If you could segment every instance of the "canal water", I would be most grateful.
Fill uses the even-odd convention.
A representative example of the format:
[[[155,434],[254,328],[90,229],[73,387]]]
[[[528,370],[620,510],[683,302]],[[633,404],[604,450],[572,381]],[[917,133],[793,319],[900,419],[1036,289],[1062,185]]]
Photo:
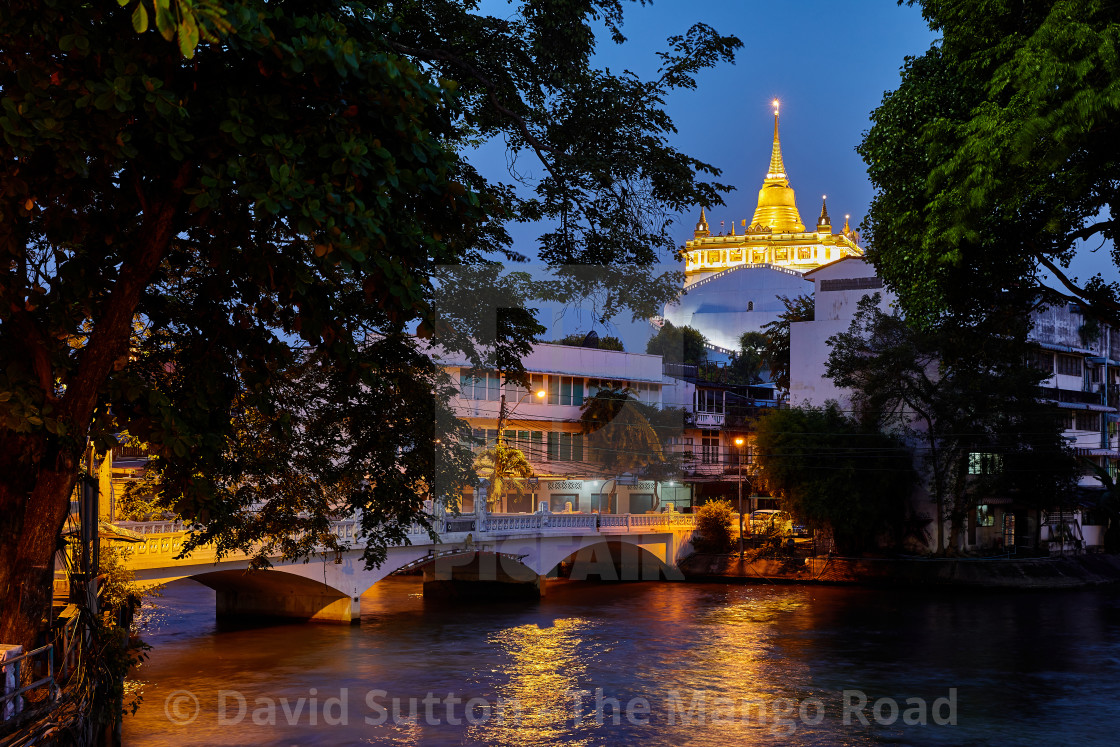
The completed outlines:
[[[215,623],[213,592],[189,580],[174,583],[144,608],[145,638],[154,648],[131,685],[144,693],[141,708],[124,722],[125,745],[609,745],[1116,744],[1120,737],[1120,589],[1052,593],[937,593],[833,587],[659,583],[557,585],[541,602],[451,608],[423,601],[418,577],[392,577],[363,596],[360,627],[295,624],[236,628]]]

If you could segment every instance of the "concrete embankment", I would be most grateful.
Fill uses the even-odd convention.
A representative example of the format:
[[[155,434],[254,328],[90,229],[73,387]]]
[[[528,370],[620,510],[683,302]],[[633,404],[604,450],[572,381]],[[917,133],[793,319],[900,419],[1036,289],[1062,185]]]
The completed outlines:
[[[688,580],[902,586],[1027,589],[1054,589],[1086,587],[1120,582],[1120,556],[1100,554],[1064,557],[1018,559],[1014,558],[853,558],[829,557],[741,560],[735,555],[694,554],[678,565]]]

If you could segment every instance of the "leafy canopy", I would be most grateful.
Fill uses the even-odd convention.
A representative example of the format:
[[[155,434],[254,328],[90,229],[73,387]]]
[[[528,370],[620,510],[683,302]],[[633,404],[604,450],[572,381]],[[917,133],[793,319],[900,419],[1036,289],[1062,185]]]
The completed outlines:
[[[813,528],[830,530],[838,550],[845,553],[856,553],[876,548],[880,536],[894,534],[900,530],[914,477],[910,453],[897,439],[868,428],[843,414],[834,401],[823,408],[770,409],[758,421],[756,439],[757,454],[762,473],[771,494],[782,497],[783,508]]]
[[[917,325],[947,314],[969,319],[998,304],[1027,308],[1040,290],[1052,298],[1075,301],[1114,323],[1120,319],[1120,287],[1099,275],[1081,282],[1066,273],[1074,254],[1104,247],[1114,266],[1120,264],[1116,243],[1116,199],[1120,179],[1120,77],[1120,7],[1106,0],[996,0],[980,3],[957,0],[925,0],[918,3],[931,27],[943,35],[924,55],[904,61],[900,86],[885,96],[859,149],[877,191],[865,224],[873,247],[872,262]]]
[[[668,145],[674,127],[663,106],[672,89],[693,87],[701,69],[731,59],[740,42],[701,24],[669,40],[655,79],[594,68],[595,22],[621,40],[622,2],[525,0],[500,17],[484,15],[473,2],[348,2],[341,0],[145,0],[147,28],[139,0],[124,5],[66,0],[11,0],[0,7],[0,249],[6,258],[0,285],[0,586],[5,591],[0,639],[30,643],[49,598],[49,565],[87,438],[108,446],[122,429],[150,444],[169,499],[184,517],[200,520],[220,546],[284,531],[310,505],[320,521],[340,510],[361,509],[372,550],[421,510],[423,499],[447,500],[469,476],[470,456],[445,406],[449,383],[406,331],[440,335],[445,349],[464,349],[487,334],[495,343],[473,357],[493,356],[509,371],[540,329],[526,313],[481,314],[472,305],[437,305],[438,300],[487,280],[489,260],[519,260],[504,226],[511,220],[545,220],[538,255],[554,265],[600,264],[618,272],[569,273],[563,292],[586,291],[625,271],[629,281],[608,293],[604,316],[634,304],[635,313],[650,314],[675,283],[650,269],[659,252],[673,248],[667,216],[688,205],[717,202],[722,185],[696,178],[717,171]],[[277,452],[309,453],[346,435],[373,451],[339,456],[338,496],[270,497],[265,453],[245,451],[262,432]],[[490,138],[543,165],[546,175],[528,189],[482,177],[470,162],[471,147]],[[246,527],[240,519],[247,499],[229,479],[246,462],[267,509],[268,526]],[[292,389],[308,398],[303,411],[291,410]],[[441,269],[467,265],[482,269],[459,275]],[[11,593],[38,588],[21,603]]]

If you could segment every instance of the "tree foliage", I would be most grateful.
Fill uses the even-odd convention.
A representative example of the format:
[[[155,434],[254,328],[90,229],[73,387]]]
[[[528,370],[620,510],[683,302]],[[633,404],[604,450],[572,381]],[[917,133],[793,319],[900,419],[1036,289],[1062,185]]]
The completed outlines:
[[[1029,306],[1041,289],[1050,297],[1076,301],[1115,323],[1120,319],[1119,286],[1098,276],[1080,282],[1066,273],[1074,253],[1105,246],[1114,264],[1119,263],[1115,201],[1120,173],[1120,64],[1116,54],[1120,33],[1120,8],[1103,0],[1036,0],[975,3],[956,0],[925,0],[918,3],[931,27],[943,36],[923,55],[905,60],[900,86],[885,96],[859,149],[877,191],[865,224],[873,249],[871,259],[914,323],[923,324],[949,312],[961,320],[981,316],[994,305]]]
[[[620,338],[613,336],[598,336],[596,348],[601,349],[619,351],[624,351],[624,344]],[[578,333],[574,333],[552,342],[553,344],[576,347],[582,347],[587,337],[585,334]]]
[[[740,351],[733,357],[729,366],[732,383],[748,385],[762,383],[762,375],[764,371],[769,374],[771,367],[771,362],[769,358],[771,347],[771,341],[766,334],[754,331],[746,331],[740,337]]]
[[[499,443],[482,451],[475,457],[474,468],[481,477],[489,481],[487,497],[487,510],[491,510],[500,505],[503,498],[512,491],[519,491],[527,487],[526,479],[533,475],[533,468],[523,452],[519,449]]]
[[[784,311],[779,314],[777,319],[763,326],[767,342],[765,350],[765,357],[769,364],[771,380],[775,382],[779,389],[788,393],[790,384],[790,325],[795,322],[814,321],[815,302],[812,296],[802,295],[793,298],[778,296],[784,306]]]
[[[857,553],[876,548],[882,536],[897,541],[905,519],[906,506],[915,479],[910,453],[898,439],[867,427],[842,413],[834,401],[823,408],[771,409],[759,419],[755,441],[760,468],[770,493],[783,499],[782,507],[814,529],[829,529],[840,553]]]
[[[990,327],[985,335],[964,338],[956,328],[914,328],[899,313],[887,314],[878,308],[879,294],[863,298],[848,330],[827,340],[831,348],[826,374],[839,386],[851,389],[855,413],[866,427],[890,431],[917,445],[936,507],[937,548],[945,548],[943,520],[951,521],[953,546],[960,544],[969,515],[984,496],[1003,491],[1017,495],[1021,501],[1040,507],[1060,503],[1072,487],[1077,468],[1071,452],[1062,439],[1057,411],[1038,400],[1038,384],[1047,375],[1027,363],[1026,323],[1014,317],[1000,331]],[[976,458],[991,465],[976,475]]]
[[[684,423],[684,411],[676,408],[658,408],[639,402],[628,388],[599,390],[594,396],[587,398],[581,408],[580,429],[587,437],[589,460],[609,478],[614,478],[606,511],[613,510],[618,477],[625,474],[659,482],[680,477],[680,455],[665,448],[671,439],[681,434]]]
[[[667,320],[656,334],[647,342],[646,354],[662,355],[664,362],[692,365],[700,365],[707,360],[707,351],[705,347],[708,341],[700,331],[690,326],[677,327]]]
[[[0,250],[6,256],[0,291],[0,639],[30,644],[50,601],[50,562],[86,441],[109,445],[123,429],[150,444],[169,499],[184,518],[205,524],[205,538],[229,546],[295,527],[296,506],[362,511],[373,563],[383,542],[428,499],[445,499],[468,456],[464,439],[431,437],[445,414],[443,385],[430,356],[405,331],[440,335],[444,349],[463,349],[484,334],[494,342],[484,352],[518,375],[518,356],[540,330],[527,312],[484,316],[471,306],[437,306],[436,302],[489,273],[487,261],[518,258],[504,226],[510,220],[546,220],[539,253],[545,262],[566,267],[586,262],[624,269],[630,281],[609,293],[604,314],[635,304],[636,313],[650,314],[674,283],[650,269],[660,250],[673,247],[666,216],[690,204],[717,202],[721,185],[696,179],[715,170],[668,145],[673,124],[662,107],[672,89],[693,87],[699,70],[731,57],[739,42],[702,24],[670,40],[653,81],[593,67],[596,21],[621,38],[622,4],[614,0],[578,4],[526,0],[502,18],[480,14],[475,3],[260,0],[154,0],[147,32],[137,17],[139,3],[13,0],[0,6]],[[232,487],[233,467],[248,465],[248,483],[267,489],[270,455],[250,442],[260,434],[277,449],[294,448],[304,482],[322,477],[342,490],[331,498],[299,487],[297,497],[277,496],[266,526],[242,523],[249,498]],[[502,139],[513,154],[540,160],[547,174],[526,193],[480,175],[468,160],[471,146],[486,139]],[[372,449],[367,456],[345,453],[336,466],[360,471],[345,476],[305,461],[320,444],[337,444],[345,434]],[[215,12],[214,37],[182,38],[186,15],[177,15],[173,45],[160,8]],[[302,412],[291,412],[290,371],[306,363],[319,377]],[[587,290],[598,276],[569,273],[564,290]],[[448,274],[441,267],[481,266],[475,274]]]
[[[732,546],[731,533],[732,524],[735,513],[731,503],[725,500],[713,500],[705,503],[697,508],[695,512],[695,524],[697,533],[693,539],[693,545],[697,552],[708,553],[725,553],[730,551]]]

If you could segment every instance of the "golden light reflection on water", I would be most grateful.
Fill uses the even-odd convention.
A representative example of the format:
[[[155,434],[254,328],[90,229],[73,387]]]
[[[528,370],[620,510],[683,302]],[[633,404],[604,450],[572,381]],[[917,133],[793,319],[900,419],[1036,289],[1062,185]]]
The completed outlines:
[[[590,744],[590,738],[573,737],[572,731],[580,729],[578,722],[572,718],[574,693],[580,689],[580,680],[586,677],[587,663],[577,649],[592,626],[592,622],[579,618],[557,619],[551,627],[540,627],[536,624],[508,628],[492,635],[490,640],[509,661],[506,671],[494,673],[506,680],[497,685],[496,695],[499,701],[516,704],[519,712],[506,714],[506,718],[493,720],[470,730],[469,736],[487,744],[498,745],[551,745],[561,740],[570,745]]]

